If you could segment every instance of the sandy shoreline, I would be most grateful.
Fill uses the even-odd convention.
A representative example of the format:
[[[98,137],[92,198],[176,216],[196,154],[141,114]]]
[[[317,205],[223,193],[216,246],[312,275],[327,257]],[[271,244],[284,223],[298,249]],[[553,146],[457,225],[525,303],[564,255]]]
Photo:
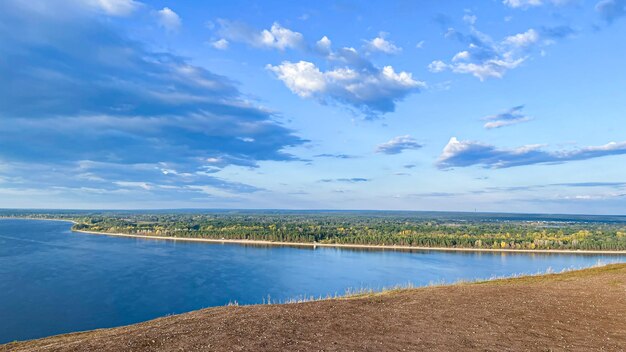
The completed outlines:
[[[359,249],[394,250],[442,251],[463,252],[501,252],[535,254],[547,253],[556,254],[599,254],[626,255],[626,251],[581,250],[535,250],[513,249],[460,248],[431,247],[403,246],[391,245],[393,246],[349,244],[336,244],[314,243],[290,242],[255,240],[212,239],[204,238],[191,238],[160,236],[140,235],[117,233],[111,233],[80,230],[73,230],[71,231],[89,234],[110,236],[175,241],[198,242],[224,244],[257,245],[287,246],[300,247],[327,247],[336,248]]]

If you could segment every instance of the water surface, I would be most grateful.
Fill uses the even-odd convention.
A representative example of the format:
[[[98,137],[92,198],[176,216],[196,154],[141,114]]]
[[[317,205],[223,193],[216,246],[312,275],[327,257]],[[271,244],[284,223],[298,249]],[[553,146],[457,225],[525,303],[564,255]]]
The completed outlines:
[[[273,301],[303,296],[322,296],[345,293],[347,289],[372,288],[376,289],[402,284],[424,285],[434,283],[504,276],[590,266],[600,262],[626,261],[626,256],[603,255],[549,254],[367,250],[324,248],[305,248],[180,242],[91,235],[71,232],[68,222],[0,219],[0,343],[41,337],[62,333],[130,324],[166,315],[237,302],[241,304],[261,303],[269,298]]]

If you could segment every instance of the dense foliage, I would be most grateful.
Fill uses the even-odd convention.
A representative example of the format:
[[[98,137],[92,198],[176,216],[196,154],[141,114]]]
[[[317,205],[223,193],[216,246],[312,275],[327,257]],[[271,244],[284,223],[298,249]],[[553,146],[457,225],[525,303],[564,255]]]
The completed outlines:
[[[440,247],[530,249],[626,250],[626,223],[625,218],[495,214],[394,212],[313,212],[241,211],[185,212],[172,213],[160,212],[149,213],[129,212],[15,212],[3,211],[0,215],[70,219],[76,221],[75,230],[146,235],[197,238],[258,240],[293,242],[302,242]]]

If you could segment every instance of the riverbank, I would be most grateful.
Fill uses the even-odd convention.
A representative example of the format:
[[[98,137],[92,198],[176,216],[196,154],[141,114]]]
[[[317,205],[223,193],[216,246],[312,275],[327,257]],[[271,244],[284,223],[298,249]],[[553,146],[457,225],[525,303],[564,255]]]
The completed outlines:
[[[392,245],[388,246],[376,245],[344,244],[311,243],[301,242],[287,242],[275,241],[253,240],[212,239],[204,238],[192,238],[144,235],[117,233],[112,233],[92,231],[78,230],[71,231],[88,234],[135,238],[161,240],[199,242],[225,244],[258,245],[285,246],[314,248],[319,247],[324,247],[354,249],[393,250],[439,251],[464,252],[493,252],[524,253],[532,254],[535,253],[551,253],[574,254],[605,254],[626,255],[626,251],[596,250],[540,250],[518,249],[464,248],[430,247],[408,246],[400,246]]]
[[[626,347],[626,263],[556,274],[524,277],[454,285],[400,290],[359,296],[292,304],[217,307],[158,319],[130,326],[63,335],[0,346],[0,351],[219,351],[343,351],[347,350],[368,351],[432,350],[445,351],[473,350],[490,351],[537,351],[556,350],[579,351],[623,351]]]

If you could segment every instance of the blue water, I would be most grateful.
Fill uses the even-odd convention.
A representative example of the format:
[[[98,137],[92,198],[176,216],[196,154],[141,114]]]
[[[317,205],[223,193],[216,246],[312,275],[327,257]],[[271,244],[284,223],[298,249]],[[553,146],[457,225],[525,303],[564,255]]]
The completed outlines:
[[[427,251],[382,251],[317,248],[272,247],[178,242],[91,235],[71,232],[69,223],[64,222],[0,219],[0,343],[41,337],[62,333],[129,324],[167,315],[236,302],[240,304],[262,303],[269,296],[272,301],[312,295],[343,294],[348,289],[379,288],[411,283],[416,285],[512,275],[590,266],[600,262],[626,261],[626,256],[604,255],[485,253],[462,253]]]

